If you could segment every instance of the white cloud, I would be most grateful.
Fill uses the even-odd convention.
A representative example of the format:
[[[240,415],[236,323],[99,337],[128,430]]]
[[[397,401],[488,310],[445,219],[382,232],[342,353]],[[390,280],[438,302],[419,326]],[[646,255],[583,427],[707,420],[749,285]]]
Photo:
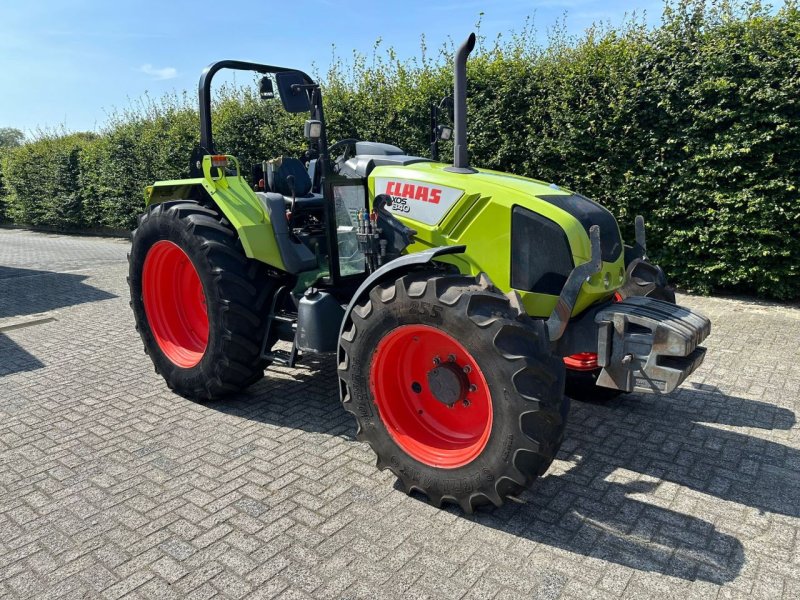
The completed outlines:
[[[155,68],[150,64],[145,64],[139,67],[139,71],[154,78],[156,80],[168,80],[177,77],[177,72],[176,68],[172,67]]]

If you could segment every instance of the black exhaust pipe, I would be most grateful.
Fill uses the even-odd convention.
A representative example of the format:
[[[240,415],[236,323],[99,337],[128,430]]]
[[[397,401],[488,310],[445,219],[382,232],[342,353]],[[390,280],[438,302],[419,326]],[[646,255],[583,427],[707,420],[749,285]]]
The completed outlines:
[[[466,117],[467,106],[466,101],[466,64],[468,56],[475,47],[476,39],[475,33],[471,33],[458,49],[455,56],[454,73],[454,159],[453,167],[446,167],[447,171],[462,173],[475,173],[476,171],[469,167],[466,127],[467,122]]]

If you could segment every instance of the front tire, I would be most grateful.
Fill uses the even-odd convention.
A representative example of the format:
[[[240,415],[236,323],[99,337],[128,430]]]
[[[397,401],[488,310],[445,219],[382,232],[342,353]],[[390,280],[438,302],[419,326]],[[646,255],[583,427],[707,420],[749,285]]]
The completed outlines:
[[[212,400],[241,390],[262,378],[267,361],[260,356],[270,301],[276,289],[276,280],[269,276],[264,265],[246,257],[235,232],[217,211],[192,201],[178,201],[160,204],[150,208],[142,217],[132,236],[132,247],[129,256],[129,284],[136,327],[157,372],[162,375],[170,389],[191,399]]]
[[[389,283],[377,285],[354,309],[344,327],[340,342],[339,367],[344,407],[357,418],[359,439],[368,442],[377,456],[377,467],[390,470],[397,476],[406,492],[421,491],[436,507],[451,501],[469,513],[482,504],[501,505],[505,498],[520,493],[550,466],[562,442],[569,405],[563,393],[564,367],[560,359],[551,354],[544,322],[530,319],[485,279],[418,271]]]

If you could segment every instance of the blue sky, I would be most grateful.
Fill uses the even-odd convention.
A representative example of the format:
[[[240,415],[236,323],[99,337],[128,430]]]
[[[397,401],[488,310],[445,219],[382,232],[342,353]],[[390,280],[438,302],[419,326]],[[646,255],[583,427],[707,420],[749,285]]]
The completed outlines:
[[[648,23],[658,23],[662,4],[660,0],[503,0],[377,0],[370,2],[321,0],[272,2],[249,0],[207,2],[178,0],[21,0],[0,0],[0,126],[18,127],[29,134],[38,128],[64,127],[69,130],[95,130],[115,107],[123,107],[146,93],[156,97],[170,91],[195,90],[200,70],[215,59],[231,58],[281,64],[311,71],[313,62],[323,74],[331,62],[333,44],[340,56],[347,58],[354,49],[369,54],[378,36],[402,58],[419,55],[420,35],[425,34],[429,48],[437,48],[450,36],[458,40],[466,36],[483,12],[481,32],[489,38],[519,28],[527,16],[533,17],[541,39],[565,12],[568,32],[578,34],[596,20],[619,24],[626,13],[646,11]]]

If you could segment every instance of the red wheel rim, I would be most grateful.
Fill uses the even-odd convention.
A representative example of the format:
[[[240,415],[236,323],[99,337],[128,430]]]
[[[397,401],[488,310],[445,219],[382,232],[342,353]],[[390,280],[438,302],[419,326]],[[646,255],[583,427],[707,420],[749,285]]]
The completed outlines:
[[[590,371],[595,370],[598,366],[598,358],[597,353],[591,352],[583,352],[568,356],[563,358],[566,368],[577,371]]]
[[[183,368],[190,368],[199,363],[207,347],[209,328],[205,297],[199,275],[186,253],[173,242],[162,240],[153,245],[145,258],[142,281],[142,294],[146,316],[151,330],[163,354],[176,365]]]
[[[598,356],[596,352],[583,352],[564,357],[565,368],[576,371],[592,371],[598,368]],[[623,300],[621,295],[618,291],[613,294],[613,302],[619,302]]]
[[[472,355],[455,339],[441,330],[426,325],[407,325],[397,328],[381,340],[373,354],[370,375],[370,388],[382,420],[393,440],[412,458],[427,465],[440,468],[456,468],[467,464],[480,455],[489,440],[492,424],[492,405],[490,392],[482,372]],[[429,380],[430,372],[438,367],[448,370],[452,379],[459,381],[457,400],[450,406],[438,399],[431,390]]]

